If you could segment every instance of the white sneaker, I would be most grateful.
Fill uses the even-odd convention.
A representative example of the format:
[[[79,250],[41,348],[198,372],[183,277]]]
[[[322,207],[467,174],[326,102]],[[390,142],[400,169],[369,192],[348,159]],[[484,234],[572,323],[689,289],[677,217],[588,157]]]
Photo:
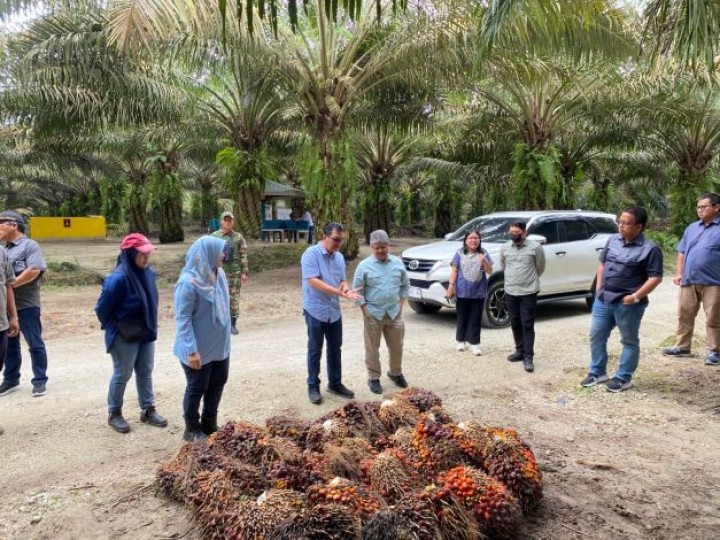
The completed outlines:
[[[478,356],[482,355],[482,351],[480,345],[471,345],[472,354],[476,356]]]
[[[464,351],[466,348],[466,344],[467,343],[458,341],[457,343],[456,341],[456,350],[459,351]]]

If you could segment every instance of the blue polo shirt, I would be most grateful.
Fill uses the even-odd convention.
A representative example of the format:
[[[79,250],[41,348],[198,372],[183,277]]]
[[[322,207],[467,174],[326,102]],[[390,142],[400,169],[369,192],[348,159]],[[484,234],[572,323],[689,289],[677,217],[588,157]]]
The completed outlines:
[[[313,317],[323,322],[335,322],[341,318],[340,299],[337,295],[328,295],[310,286],[308,282],[310,278],[316,277],[333,287],[339,287],[340,283],[346,280],[346,267],[344,258],[340,252],[329,253],[321,242],[306,249],[301,259],[302,287],[302,302],[304,311]]]
[[[687,227],[679,244],[675,251],[684,254],[684,259],[681,286],[697,285],[716,286],[720,285],[720,215],[706,225],[701,219]]]
[[[395,320],[400,312],[399,299],[409,297],[409,277],[402,261],[399,257],[391,255],[383,262],[371,255],[359,264],[354,275],[353,288],[362,288],[363,299],[358,302],[365,305],[368,312],[375,319],[382,320],[386,313],[391,319]]]
[[[620,234],[614,234],[609,238],[607,243],[600,255],[600,261],[605,265],[602,277],[602,284],[597,292],[597,296],[603,303],[611,303],[635,292],[651,277],[662,277],[663,271],[663,254],[659,247],[641,234],[631,242],[626,242]],[[647,297],[640,302],[648,303]]]

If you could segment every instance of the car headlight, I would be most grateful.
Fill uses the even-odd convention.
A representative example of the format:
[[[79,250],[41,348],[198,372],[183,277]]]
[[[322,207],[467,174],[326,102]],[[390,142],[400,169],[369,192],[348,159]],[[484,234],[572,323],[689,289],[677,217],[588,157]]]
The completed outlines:
[[[438,261],[434,264],[428,273],[431,276],[436,279],[440,279],[441,276],[449,276],[450,266],[452,259]]]

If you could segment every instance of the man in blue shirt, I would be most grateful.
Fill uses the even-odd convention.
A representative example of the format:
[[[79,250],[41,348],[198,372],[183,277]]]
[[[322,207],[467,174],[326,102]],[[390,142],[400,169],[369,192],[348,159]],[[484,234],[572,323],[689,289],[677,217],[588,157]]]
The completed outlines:
[[[401,259],[389,254],[389,237],[385,230],[376,230],[370,234],[369,241],[372,254],[358,265],[354,276],[353,285],[354,289],[363,291],[363,298],[358,302],[363,312],[364,326],[365,361],[368,373],[368,382],[371,392],[381,395],[382,389],[379,378],[381,374],[379,349],[382,335],[384,335],[389,354],[389,369],[387,376],[398,386],[404,389],[408,386],[402,371],[403,342],[405,329],[402,313],[404,303],[409,294],[409,278]]]
[[[683,357],[690,356],[695,319],[702,303],[706,317],[706,345],[708,350],[705,362],[708,365],[720,365],[720,195],[716,193],[705,193],[697,200],[697,212],[700,219],[687,227],[677,248],[676,269],[673,283],[680,286],[678,313],[678,327],[675,346],[664,349],[663,354],[667,356]]]
[[[328,377],[328,391],[346,398],[354,398],[354,393],[342,384],[341,358],[342,336],[342,326],[340,298],[357,301],[360,297],[357,292],[349,287],[346,280],[346,268],[344,258],[339,251],[343,238],[344,227],[338,223],[330,223],[324,226],[322,240],[305,251],[301,259],[303,312],[308,330],[308,351],[307,355],[308,373],[307,383],[309,399],[314,405],[323,402],[319,387],[320,360],[324,341],[328,344],[326,354]]]
[[[644,208],[635,206],[624,209],[618,221],[619,233],[610,237],[600,256],[600,263],[596,276],[596,297],[594,301],[590,331],[591,361],[588,375],[580,384],[584,387],[591,387],[601,383],[607,383],[606,387],[609,392],[620,392],[631,388],[633,384],[631,380],[639,362],[639,327],[648,302],[647,297],[662,281],[663,261],[662,251],[642,234],[647,222],[647,213]],[[621,335],[622,351],[617,373],[609,380],[607,374],[607,341],[612,330],[617,325]]]

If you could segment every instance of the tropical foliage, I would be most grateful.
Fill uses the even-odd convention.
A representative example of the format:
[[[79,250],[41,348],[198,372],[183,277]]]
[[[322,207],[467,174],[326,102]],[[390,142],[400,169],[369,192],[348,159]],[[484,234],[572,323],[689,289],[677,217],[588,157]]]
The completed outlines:
[[[265,180],[279,180],[303,189],[306,201],[294,204],[295,211],[309,207],[318,227],[329,220],[344,222],[349,231],[343,253],[350,259],[358,253],[359,240],[377,228],[441,236],[472,215],[507,208],[593,208],[616,212],[625,204],[644,204],[658,220],[666,218],[676,236],[694,216],[695,198],[704,191],[718,189],[720,142],[720,4],[714,0],[650,0],[641,4],[622,1],[465,0],[265,0],[196,2],[191,0],[1,0],[0,16],[6,25],[0,36],[0,159],[0,206],[38,213],[103,214],[120,229],[157,233],[163,242],[182,239],[184,225],[205,226],[218,212],[220,199],[232,199],[239,227],[250,237],[259,237]]]

